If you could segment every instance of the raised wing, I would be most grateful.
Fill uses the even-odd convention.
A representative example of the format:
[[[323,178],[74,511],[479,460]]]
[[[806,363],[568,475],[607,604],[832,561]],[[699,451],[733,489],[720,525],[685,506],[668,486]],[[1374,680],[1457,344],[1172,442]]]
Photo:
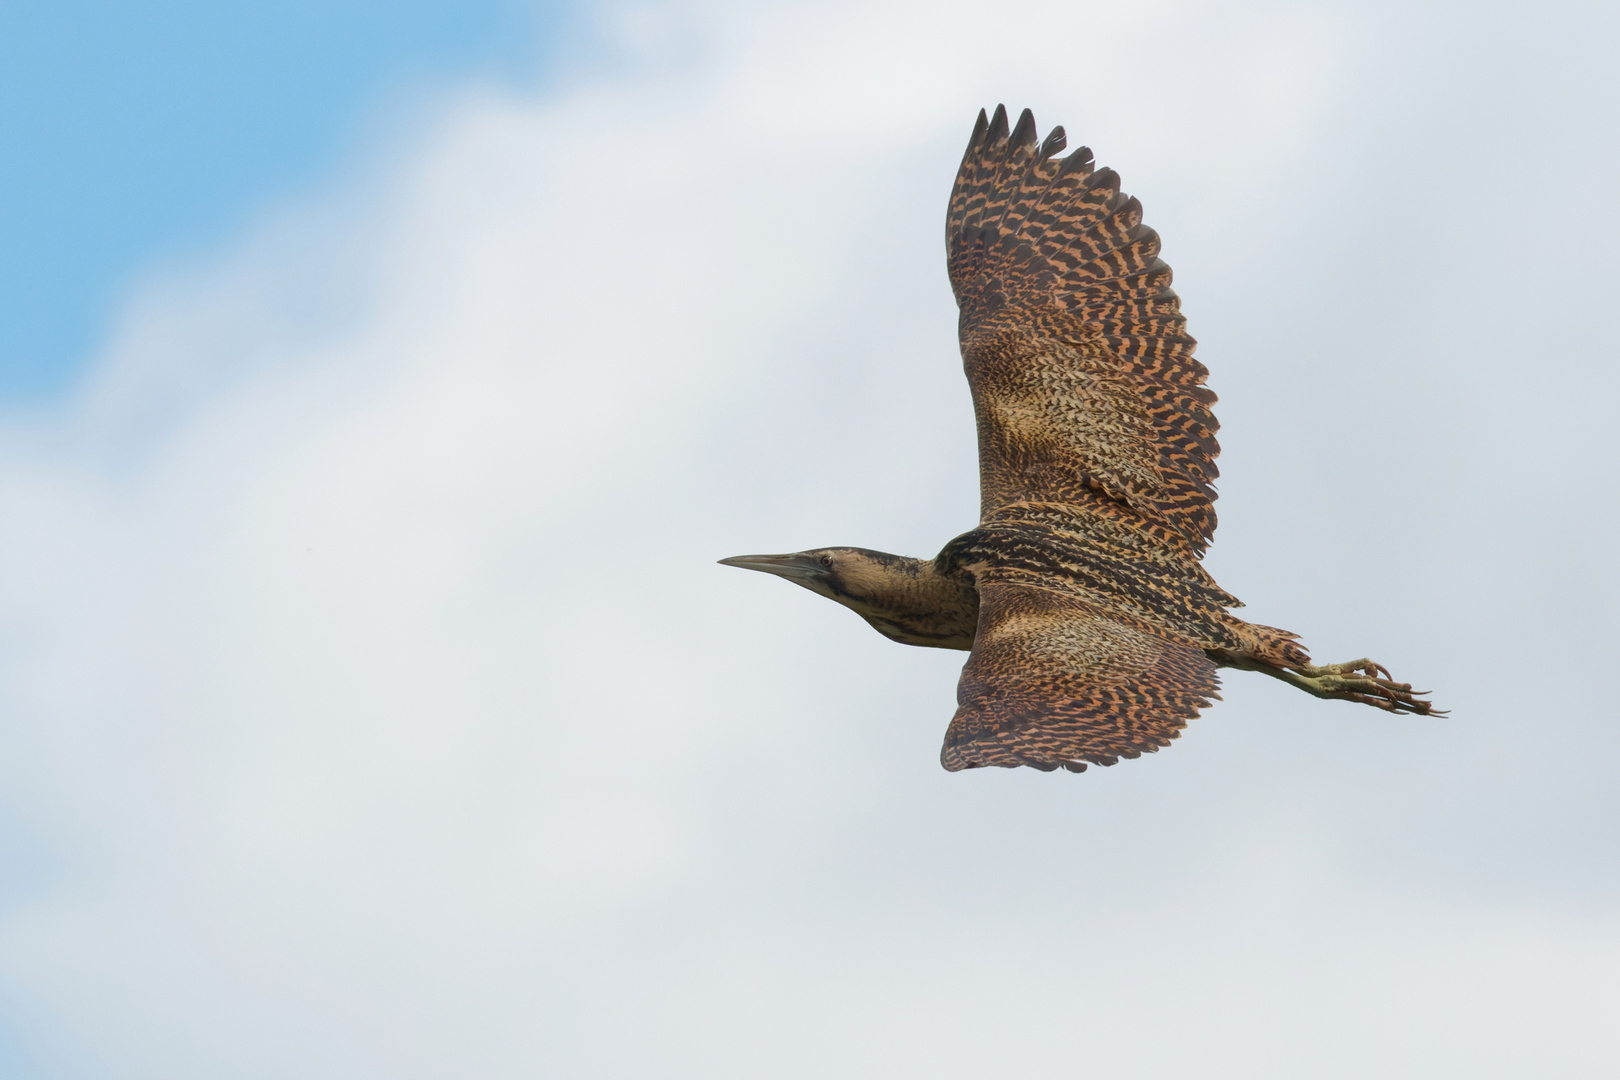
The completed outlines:
[[[1164,747],[1217,693],[1216,667],[1203,650],[1128,617],[1111,613],[1081,597],[1018,584],[980,585],[980,612],[976,641],[957,688],[959,707],[947,732],[940,760],[948,771],[985,766],[1030,766],[1047,772],[1060,767],[1079,772],[1091,764],[1107,765]]]
[[[1217,397],[1203,386],[1208,371],[1196,360],[1156,233],[1142,224],[1141,203],[1120,193],[1118,176],[1110,169],[1095,170],[1088,148],[1058,159],[1066,140],[1060,127],[1037,146],[1034,116],[1026,109],[1011,133],[1003,106],[990,118],[980,113],[950,201],[946,235],[949,273],[960,308],[960,342],[978,421],[982,517],[1013,502],[1070,502],[1079,492],[1098,491],[1178,530],[1200,554],[1213,536],[1218,423],[1210,410]]]

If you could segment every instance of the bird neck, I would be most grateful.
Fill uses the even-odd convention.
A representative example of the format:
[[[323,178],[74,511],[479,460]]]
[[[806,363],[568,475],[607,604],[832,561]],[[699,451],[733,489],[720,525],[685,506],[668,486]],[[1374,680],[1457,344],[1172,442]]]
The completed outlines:
[[[905,644],[970,651],[977,625],[978,595],[971,578],[962,573],[940,573],[935,561],[883,554],[848,570],[841,581],[837,600],[863,617],[868,623],[888,638]]]

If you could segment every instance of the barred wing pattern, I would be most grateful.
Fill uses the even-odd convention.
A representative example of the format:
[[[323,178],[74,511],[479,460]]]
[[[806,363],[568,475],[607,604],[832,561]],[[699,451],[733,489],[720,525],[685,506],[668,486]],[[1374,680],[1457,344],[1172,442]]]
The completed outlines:
[[[959,708],[947,732],[940,760],[947,770],[992,766],[1084,771],[1088,764],[1110,765],[1165,746],[1216,694],[1215,666],[1200,648],[1073,596],[1017,584],[983,585],[977,640],[958,687]]]
[[[1088,148],[1056,159],[1066,140],[1060,127],[1037,147],[1034,118],[1027,109],[1010,133],[1004,107],[989,119],[981,112],[951,196],[946,233],[949,274],[960,308],[960,342],[978,420],[982,511],[1021,501],[1066,502],[1082,491],[1099,491],[1175,528],[1201,553],[1216,529],[1212,483],[1218,474],[1214,394],[1203,387],[1208,371],[1196,360],[1156,233],[1142,223],[1142,205],[1121,193],[1116,172],[1095,168]]]
[[[1086,763],[1107,764],[1164,746],[1215,694],[1218,683],[1206,649],[1242,652],[1255,645],[1244,624],[1227,613],[1239,601],[1217,586],[1179,532],[1145,518],[1114,499],[1089,491],[1070,504],[1022,503],[995,510],[980,527],[946,544],[936,563],[948,572],[964,571],[975,580],[980,607],[973,649],[958,686],[958,709],[947,734],[941,762],[950,770],[989,765],[1081,769]]]
[[[1066,139],[1060,127],[1037,146],[1034,119],[1027,109],[1010,132],[1004,107],[989,118],[981,111],[951,196],[946,234],[949,274],[960,308],[960,342],[978,423],[982,526],[947,546],[940,558],[973,573],[981,601],[977,636],[958,688],[959,708],[947,733],[941,761],[950,770],[990,765],[1080,770],[1165,746],[1217,693],[1216,667],[1204,650],[1233,647],[1235,600],[1211,581],[1198,561],[1215,531],[1215,395],[1202,386],[1208,371],[1196,361],[1156,234],[1142,223],[1141,203],[1120,193],[1117,173],[1096,169],[1087,148],[1058,160]]]

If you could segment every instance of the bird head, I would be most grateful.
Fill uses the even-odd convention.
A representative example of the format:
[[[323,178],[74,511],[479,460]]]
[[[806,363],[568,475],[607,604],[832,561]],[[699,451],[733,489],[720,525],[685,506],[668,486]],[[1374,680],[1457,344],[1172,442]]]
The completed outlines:
[[[775,574],[852,610],[885,636],[905,644],[954,649],[971,649],[977,619],[978,597],[971,580],[963,577],[948,578],[936,572],[935,563],[861,548],[835,547],[778,555],[745,555],[719,560],[721,564]]]
[[[788,554],[738,556],[719,560],[720,564],[754,570],[779,576],[818,594],[845,604],[863,599],[873,586],[893,572],[887,564],[898,558],[856,548],[823,548]]]

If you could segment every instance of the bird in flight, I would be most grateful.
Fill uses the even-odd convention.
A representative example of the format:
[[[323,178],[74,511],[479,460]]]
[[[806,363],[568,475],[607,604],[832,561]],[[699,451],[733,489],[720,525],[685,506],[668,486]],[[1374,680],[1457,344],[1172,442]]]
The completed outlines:
[[[1219,667],[1259,671],[1321,698],[1358,702],[1396,713],[1435,714],[1432,705],[1369,658],[1316,667],[1294,633],[1244,621],[1228,611],[1242,604],[1219,586],[1199,562],[1215,530],[1216,395],[1204,387],[1207,369],[1196,360],[1156,232],[1144,225],[1139,200],[1123,195],[1115,171],[1096,167],[1087,147],[1058,158],[1067,141],[1060,126],[1041,141],[1029,109],[1009,131],[1006,109],[999,105],[992,117],[980,112],[951,194],[946,225],[947,268],[958,305],[960,346],[977,422],[981,494],[980,523],[927,561],[848,546],[722,559],[722,563],[782,577],[854,610],[883,635],[906,644],[970,651],[940,758],[947,771],[990,766],[1080,771],[1165,747],[1217,695]]]

